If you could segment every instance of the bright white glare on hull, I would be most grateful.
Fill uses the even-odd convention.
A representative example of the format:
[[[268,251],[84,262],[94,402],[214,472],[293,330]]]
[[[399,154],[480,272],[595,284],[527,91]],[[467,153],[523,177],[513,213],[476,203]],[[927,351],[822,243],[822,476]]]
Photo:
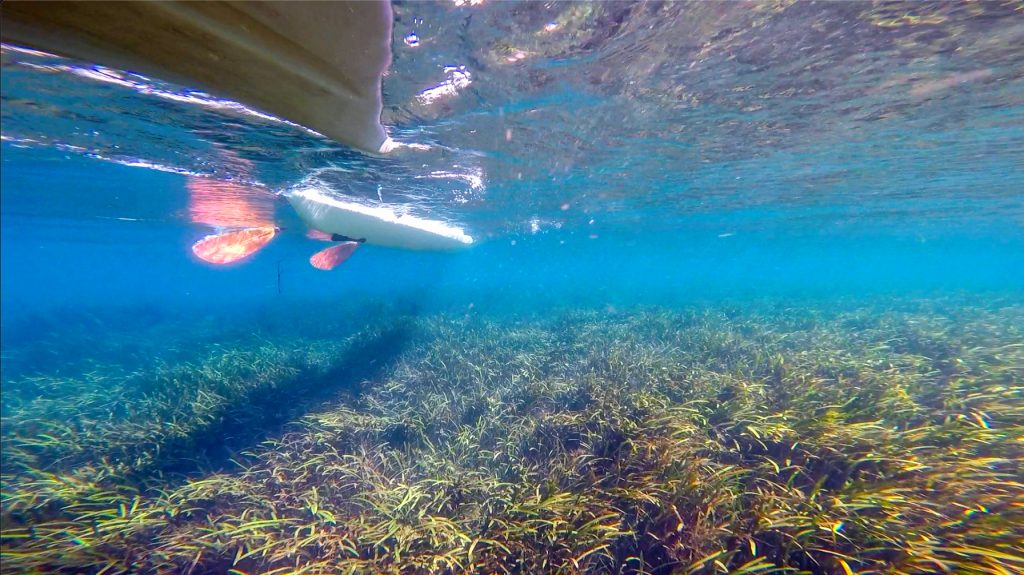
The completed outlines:
[[[287,192],[285,196],[299,215],[311,228],[325,232],[356,238],[365,239],[367,243],[412,250],[452,250],[466,247],[474,243],[474,239],[461,228],[439,220],[431,220],[399,212],[389,206],[372,206],[361,203],[339,199],[316,187],[304,187]]]

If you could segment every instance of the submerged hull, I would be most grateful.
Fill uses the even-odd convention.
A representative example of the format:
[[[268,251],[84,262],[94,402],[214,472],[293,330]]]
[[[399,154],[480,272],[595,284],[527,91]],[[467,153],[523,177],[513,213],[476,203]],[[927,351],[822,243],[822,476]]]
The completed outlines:
[[[474,240],[461,229],[436,220],[430,220],[399,214],[387,208],[366,206],[333,198],[313,188],[291,192],[286,197],[305,223],[315,229],[364,241],[369,244],[405,249],[435,251],[448,251],[469,247]]]
[[[388,138],[379,120],[382,108],[381,78],[390,63],[392,12],[388,2],[4,2],[2,37],[4,41],[161,78],[235,100],[296,123],[363,151],[380,152]]]

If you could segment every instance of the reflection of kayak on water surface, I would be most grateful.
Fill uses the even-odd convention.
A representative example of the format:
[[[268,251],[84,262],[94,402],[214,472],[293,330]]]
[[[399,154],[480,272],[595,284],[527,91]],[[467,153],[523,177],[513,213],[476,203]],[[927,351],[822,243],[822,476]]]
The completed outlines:
[[[305,187],[282,194],[311,231],[306,234],[310,239],[339,243],[316,253],[309,261],[317,269],[330,270],[342,263],[363,243],[395,248],[417,250],[449,251],[467,247],[473,243],[473,239],[458,228],[441,221],[425,219],[397,212],[385,206],[371,206],[335,198],[317,187]],[[203,261],[217,265],[227,265],[249,257],[267,245],[281,231],[272,218],[276,195],[262,189],[199,177],[190,177],[187,182],[190,204],[190,217],[193,223],[208,225],[222,231],[205,237],[193,245],[192,252]]]
[[[381,79],[391,62],[392,11],[389,2],[268,2],[64,2],[60,3],[4,2],[3,40],[127,70],[134,70],[197,88],[253,106],[365,152],[386,154],[396,146],[379,122],[382,108]],[[416,250],[448,250],[468,246],[474,241],[460,229],[442,222],[403,215],[386,206],[369,206],[333,197],[327,190],[307,188],[284,194],[304,222],[323,237],[343,240],[315,255],[310,262],[319,269],[330,269],[344,261],[360,243]],[[263,248],[279,231],[270,219],[217,227],[228,230],[205,238],[193,245],[193,253],[214,265],[236,262]],[[190,182],[189,191],[194,197],[205,185]]]
[[[458,228],[439,221],[420,218],[412,215],[402,214],[383,206],[370,206],[338,199],[326,194],[320,188],[310,187],[291,191],[286,196],[289,202],[306,224],[312,228],[356,238],[363,239],[368,243],[389,247],[419,250],[452,250],[472,245],[473,239]]]
[[[338,243],[313,255],[309,262],[318,269],[329,270],[343,262],[363,243],[404,249],[448,251],[470,246],[474,240],[460,229],[439,221],[400,214],[386,207],[365,205],[337,199],[316,188],[310,187],[287,192],[285,197],[310,229],[307,238]],[[270,242],[279,230],[269,217],[260,216],[261,204],[269,203],[270,193],[202,178],[189,178],[189,189],[193,205],[201,205],[204,199],[216,195],[217,200],[205,202],[228,207],[224,217],[212,218],[204,211],[202,223],[235,229],[205,237],[193,246],[193,253],[206,262],[221,265],[233,263],[252,255]],[[250,220],[239,220],[237,214],[249,214]],[[224,187],[234,191],[228,199]]]

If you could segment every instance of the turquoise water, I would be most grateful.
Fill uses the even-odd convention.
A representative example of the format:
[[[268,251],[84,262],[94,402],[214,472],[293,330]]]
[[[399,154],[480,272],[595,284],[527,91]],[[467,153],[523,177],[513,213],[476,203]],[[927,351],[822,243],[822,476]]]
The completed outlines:
[[[285,122],[228,109],[182,86],[9,46],[3,47],[0,282],[5,390],[4,552],[23,572],[259,572],[307,566],[313,572],[552,572],[707,573],[789,567],[812,573],[937,573],[932,557],[966,573],[1013,572],[1023,564],[1019,547],[1024,259],[1024,14],[1015,3],[396,3],[392,69],[384,80],[384,123],[397,141],[426,147],[366,156]],[[415,252],[364,245],[332,272],[316,270],[307,261],[321,247],[279,194],[299,184],[459,225],[477,241],[458,253]],[[217,218],[236,216],[282,228],[267,248],[236,264],[213,267],[192,254],[193,243],[228,226],[198,208],[203,182],[230,183],[233,197],[213,196]],[[250,557],[248,551],[290,538],[312,516],[331,538]],[[915,490],[898,514],[886,507],[891,483]],[[337,456],[314,476],[277,470]],[[911,477],[927,467],[946,492],[928,492]],[[858,510],[816,509],[820,490]],[[496,532],[491,517],[541,530]],[[445,517],[469,535],[446,531],[423,517]],[[200,493],[207,478],[238,500]],[[143,509],[129,534],[121,506]],[[249,517],[283,522],[234,532]],[[755,500],[767,510],[757,521],[740,513]],[[309,505],[321,495],[336,522]],[[955,470],[983,487],[957,485]],[[884,531],[907,531],[904,540],[885,540]],[[922,453],[920,469],[900,457]],[[750,474],[729,483],[733,466]],[[889,445],[880,456],[863,446]]]
[[[398,141],[433,146],[427,151],[403,150],[386,159],[355,154],[286,124],[180,100],[194,93],[147,78],[112,83],[89,65],[6,49],[3,56],[4,316],[36,309],[125,300],[152,302],[275,301],[277,262],[282,264],[286,298],[403,292],[431,299],[561,299],[662,301],[704,296],[879,291],[1020,290],[1024,176],[1024,84],[1020,54],[1021,16],[1011,5],[929,6],[901,12],[895,5],[763,6],[751,13],[733,5],[478,6],[396,5],[394,63],[385,81],[385,121]],[[303,227],[284,202],[263,201],[285,233],[268,250],[229,270],[211,269],[190,259],[188,245],[212,231],[190,216],[186,177],[165,170],[248,184],[273,193],[306,180],[344,197],[383,200],[423,216],[453,221],[479,240],[469,253],[450,257],[364,248],[345,267],[324,275],[304,265],[317,244],[303,240]],[[426,104],[422,94],[444,85],[452,91]],[[414,47],[404,41],[413,32],[421,41]],[[116,163],[156,165],[160,171]]]

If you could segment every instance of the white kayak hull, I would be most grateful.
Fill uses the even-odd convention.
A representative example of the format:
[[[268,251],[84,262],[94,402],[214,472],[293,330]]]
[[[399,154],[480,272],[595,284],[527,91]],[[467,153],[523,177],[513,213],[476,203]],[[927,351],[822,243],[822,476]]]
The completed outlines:
[[[365,240],[367,244],[404,249],[431,251],[449,251],[467,248],[475,241],[461,229],[442,221],[425,219],[398,213],[386,207],[375,207],[336,199],[315,188],[306,188],[289,192],[286,197],[298,214],[308,226],[321,231],[345,236],[357,240]]]
[[[156,77],[229,98],[313,130],[335,140],[368,152],[386,152],[388,139],[380,120],[382,108],[381,79],[391,60],[392,13],[389,1],[292,2],[286,1],[248,2],[226,1],[196,2],[155,1],[137,2],[78,1],[62,2],[5,1],[0,6],[3,41]]]

